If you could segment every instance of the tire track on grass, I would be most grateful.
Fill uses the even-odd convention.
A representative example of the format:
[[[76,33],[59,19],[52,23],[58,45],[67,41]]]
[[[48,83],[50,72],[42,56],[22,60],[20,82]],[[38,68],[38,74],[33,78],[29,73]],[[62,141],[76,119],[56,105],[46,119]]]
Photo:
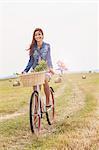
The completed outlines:
[[[79,111],[84,107],[85,103],[85,96],[83,92],[79,87],[76,82],[74,82],[70,79],[68,79],[68,82],[71,83],[72,87],[72,92],[70,96],[68,98],[68,103],[64,110],[63,110],[61,114],[55,117],[55,121],[52,126],[46,125],[46,126],[42,131],[41,133],[44,133],[41,135],[46,136],[47,134],[51,134],[49,133],[55,132],[56,128],[55,129],[55,124],[62,121],[67,117],[68,118],[74,114],[75,113]],[[57,96],[61,96],[63,93],[64,95],[64,93],[66,89],[66,84],[64,84],[64,87],[60,90],[63,90],[59,93],[58,93],[59,95]]]
[[[14,119],[14,118],[19,116],[24,115],[27,113],[28,113],[28,109],[30,108],[26,107],[25,109],[23,108],[20,110],[11,114],[4,115],[0,115],[0,122],[4,121],[5,120]],[[60,91],[63,92],[64,92],[65,84],[63,85],[57,89],[56,93],[55,94],[55,98],[56,98],[61,95]],[[29,107],[29,102],[28,105]]]

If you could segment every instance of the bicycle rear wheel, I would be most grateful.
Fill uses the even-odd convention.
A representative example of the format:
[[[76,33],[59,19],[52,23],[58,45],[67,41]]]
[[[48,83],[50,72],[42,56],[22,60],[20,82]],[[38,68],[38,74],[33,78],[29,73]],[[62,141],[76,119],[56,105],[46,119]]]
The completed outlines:
[[[46,116],[48,124],[51,125],[54,119],[55,112],[54,103],[54,91],[52,87],[50,87],[50,102],[51,106],[48,108],[46,108]]]
[[[30,117],[30,126],[32,133],[38,133],[40,131],[41,121],[41,112],[40,105],[39,96],[37,91],[34,91],[31,96],[30,101],[30,113],[29,111]]]

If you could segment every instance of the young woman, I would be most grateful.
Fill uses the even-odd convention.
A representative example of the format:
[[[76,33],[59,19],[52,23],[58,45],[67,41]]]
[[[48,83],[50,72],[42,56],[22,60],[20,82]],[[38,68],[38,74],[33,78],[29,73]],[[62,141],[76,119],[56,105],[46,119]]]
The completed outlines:
[[[29,50],[29,52],[30,58],[26,67],[22,73],[25,73],[29,71],[31,67],[33,69],[34,69],[42,59],[46,61],[48,68],[48,72],[52,74],[54,74],[52,62],[51,58],[50,45],[47,43],[43,42],[44,34],[42,30],[43,29],[37,28],[36,28],[33,33],[33,36],[31,44],[28,50]],[[50,105],[49,102],[49,98],[50,94],[48,80],[48,76],[46,76],[45,81],[44,87],[44,91],[46,96],[46,104],[49,108]]]

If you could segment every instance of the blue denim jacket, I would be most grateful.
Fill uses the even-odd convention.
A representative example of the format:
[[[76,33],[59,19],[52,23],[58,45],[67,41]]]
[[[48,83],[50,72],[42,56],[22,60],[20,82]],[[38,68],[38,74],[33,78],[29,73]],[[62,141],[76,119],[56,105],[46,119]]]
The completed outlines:
[[[43,42],[42,46],[39,50],[36,44],[34,46],[33,51],[33,55],[31,55],[27,65],[25,69],[23,70],[26,72],[28,72],[32,66],[33,69],[38,65],[39,57],[47,62],[48,67],[52,67],[51,68],[53,67],[52,64],[51,56],[50,51],[50,45],[44,42]]]

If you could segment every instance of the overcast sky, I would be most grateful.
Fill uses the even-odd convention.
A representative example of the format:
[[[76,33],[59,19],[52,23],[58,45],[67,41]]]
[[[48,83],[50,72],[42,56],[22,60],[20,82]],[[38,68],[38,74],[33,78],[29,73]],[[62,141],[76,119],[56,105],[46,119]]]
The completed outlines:
[[[42,1],[42,2],[36,1],[38,2],[23,1],[21,0],[20,2],[16,1],[17,2],[5,1],[0,2],[0,76],[12,74],[15,72],[22,72],[27,64],[29,58],[28,53],[25,49],[28,48],[31,42],[32,38],[33,30],[37,27],[41,27],[44,31],[44,41],[51,45],[51,52],[53,64],[54,68],[56,68],[56,63],[59,59],[66,63],[68,69],[71,71],[88,70],[99,69],[99,44],[98,46],[99,38],[99,27],[98,29],[99,23],[99,11],[98,2],[89,0],[90,1],[80,1],[50,2],[46,1],[46,2]]]

